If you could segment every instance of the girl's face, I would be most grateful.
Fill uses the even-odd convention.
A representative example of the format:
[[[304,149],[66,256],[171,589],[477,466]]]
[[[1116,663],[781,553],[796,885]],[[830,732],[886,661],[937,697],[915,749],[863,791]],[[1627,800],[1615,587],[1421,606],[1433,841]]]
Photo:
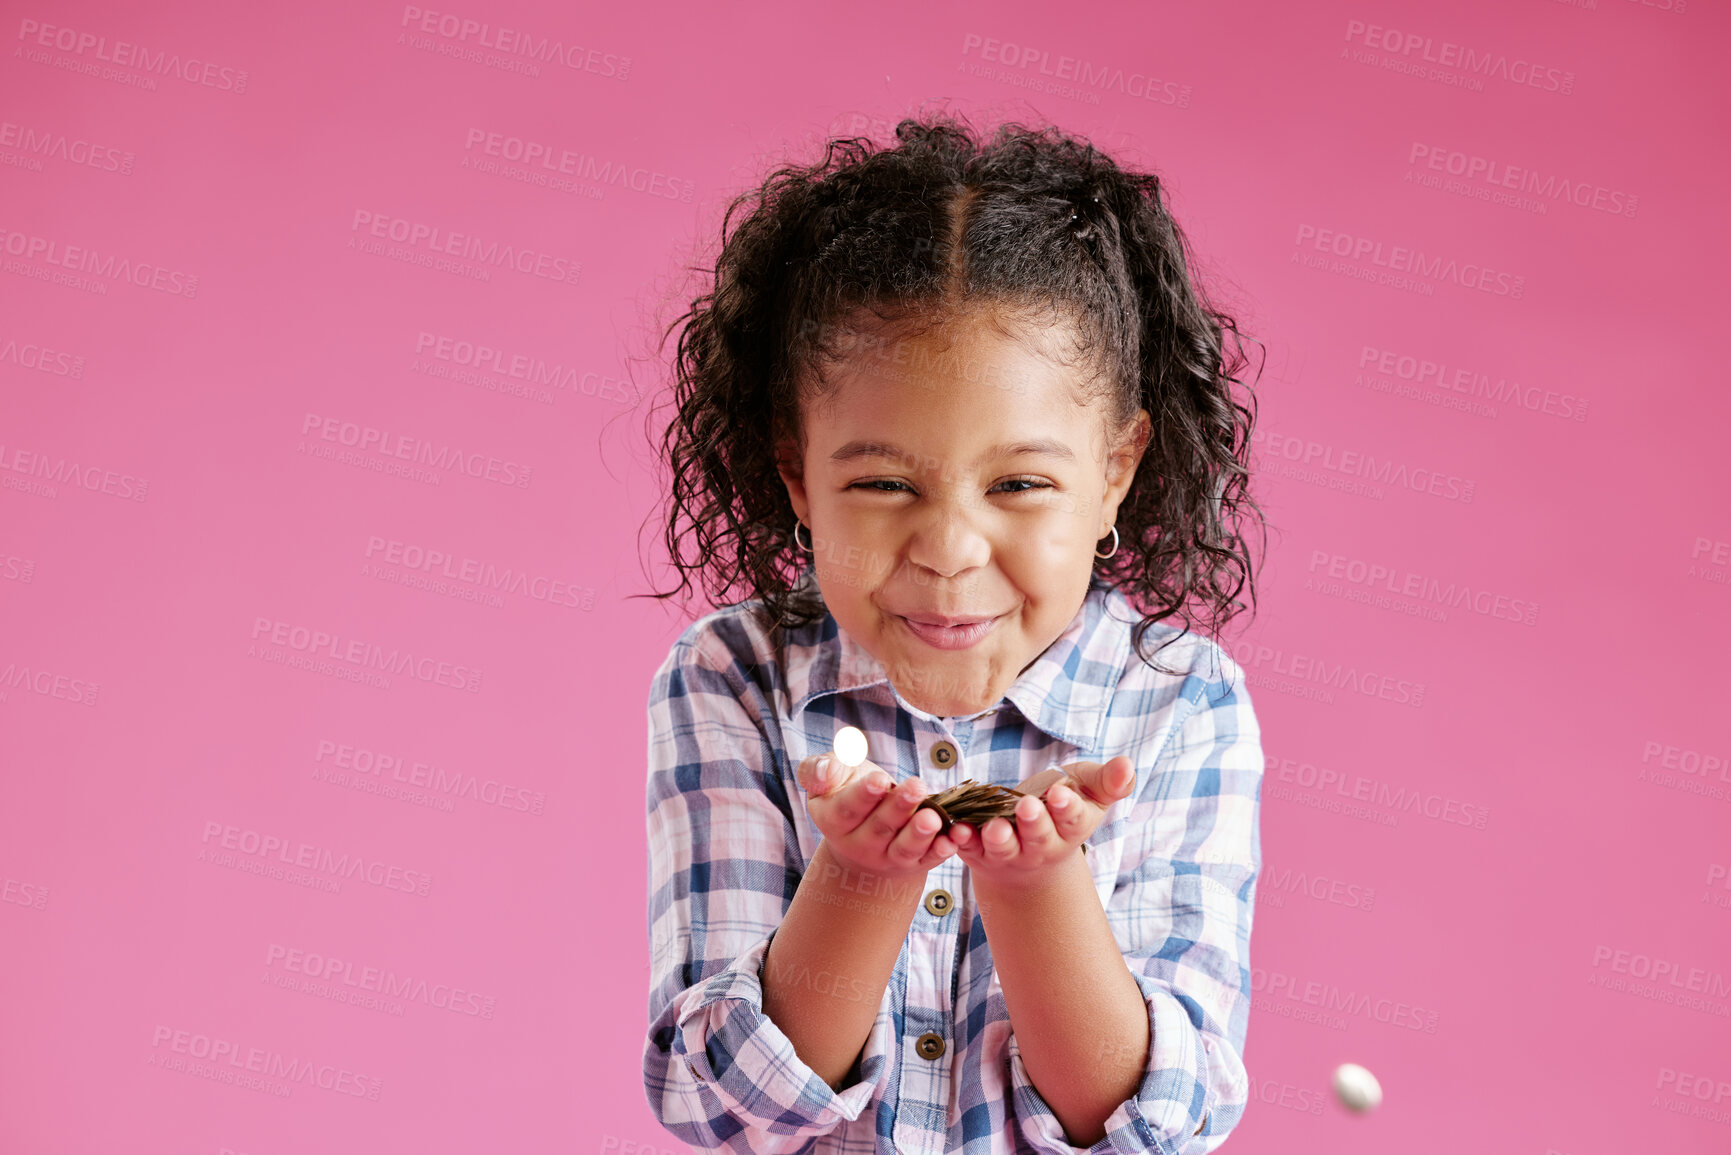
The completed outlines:
[[[780,471],[796,514],[809,528],[818,588],[839,626],[883,664],[897,691],[912,705],[937,717],[975,714],[996,704],[1013,682],[1070,624],[1086,595],[1097,542],[1108,536],[1148,438],[1146,409],[1108,446],[1104,397],[1082,404],[1084,376],[1037,352],[1042,334],[1009,337],[977,312],[915,338],[868,348],[831,375],[837,391],[803,413],[804,453],[784,445]]]

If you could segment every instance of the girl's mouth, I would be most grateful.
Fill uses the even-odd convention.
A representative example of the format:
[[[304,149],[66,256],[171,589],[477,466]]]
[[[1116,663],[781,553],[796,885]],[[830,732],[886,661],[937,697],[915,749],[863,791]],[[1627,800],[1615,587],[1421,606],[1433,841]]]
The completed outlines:
[[[917,621],[900,615],[895,616],[906,628],[922,641],[936,648],[946,650],[957,650],[971,647],[981,640],[992,630],[1003,615],[981,621],[955,626],[948,626]]]

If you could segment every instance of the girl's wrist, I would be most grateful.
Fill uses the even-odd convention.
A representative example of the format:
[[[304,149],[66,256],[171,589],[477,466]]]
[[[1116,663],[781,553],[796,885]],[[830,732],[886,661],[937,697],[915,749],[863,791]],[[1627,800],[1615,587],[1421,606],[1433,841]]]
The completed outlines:
[[[1068,854],[1048,866],[1033,870],[1008,869],[996,871],[983,871],[975,867],[969,868],[975,894],[984,902],[992,898],[1011,898],[1018,902],[1035,901],[1054,894],[1062,894],[1085,878],[1092,889],[1093,876],[1087,860],[1086,842],[1074,846]]]
[[[929,870],[894,871],[867,868],[836,851],[828,838],[820,842],[805,876],[806,880],[815,882],[827,899],[840,896],[850,909],[899,917],[904,913],[910,918],[913,909],[923,897],[923,886]]]

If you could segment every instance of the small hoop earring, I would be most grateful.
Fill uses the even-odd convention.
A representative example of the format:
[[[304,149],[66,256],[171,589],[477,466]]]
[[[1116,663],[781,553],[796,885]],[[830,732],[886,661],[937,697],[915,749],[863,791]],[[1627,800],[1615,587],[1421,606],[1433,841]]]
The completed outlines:
[[[1111,528],[1111,534],[1113,542],[1110,550],[1102,555],[1097,548],[1094,552],[1094,556],[1099,559],[1111,558],[1117,551],[1119,544],[1119,532],[1115,523]]]
[[[809,554],[814,553],[813,545],[801,544],[799,537],[799,529],[805,524],[796,517],[796,524],[793,532],[793,536],[796,546]],[[810,539],[810,531],[808,526],[807,530],[808,542]]]

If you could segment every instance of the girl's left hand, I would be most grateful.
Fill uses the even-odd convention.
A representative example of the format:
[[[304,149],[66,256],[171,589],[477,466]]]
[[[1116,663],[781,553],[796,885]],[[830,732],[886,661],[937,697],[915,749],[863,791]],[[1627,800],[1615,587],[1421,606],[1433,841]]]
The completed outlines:
[[[991,885],[1013,888],[1039,883],[1050,867],[1078,853],[1077,847],[1095,832],[1107,808],[1130,794],[1137,778],[1129,757],[1118,755],[1104,763],[1080,762],[1067,764],[1060,768],[1068,777],[1018,801],[1015,825],[1003,818],[993,818],[978,830],[964,823],[954,823],[949,834],[957,844],[956,855],[983,881],[989,879]],[[1054,771],[1043,771],[1023,785],[1040,789],[1041,776],[1058,777]]]

